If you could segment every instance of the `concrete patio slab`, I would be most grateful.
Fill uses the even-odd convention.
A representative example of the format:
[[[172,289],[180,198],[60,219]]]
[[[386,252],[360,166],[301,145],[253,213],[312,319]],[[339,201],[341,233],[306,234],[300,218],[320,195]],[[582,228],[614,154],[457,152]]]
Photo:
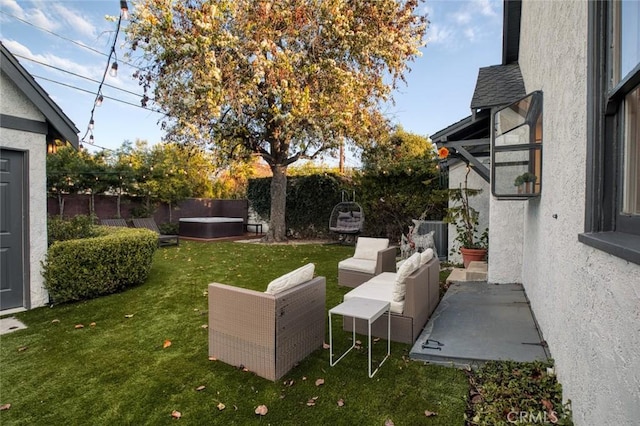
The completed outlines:
[[[438,364],[476,367],[489,360],[501,360],[530,361],[547,359],[549,354],[537,327],[522,285],[518,284],[505,284],[497,285],[484,282],[456,282],[451,284],[445,295],[412,348],[410,355],[412,359],[425,361]]]
[[[18,320],[14,317],[7,317],[5,318],[0,318],[0,335],[6,334],[18,330],[27,328],[25,324]]]

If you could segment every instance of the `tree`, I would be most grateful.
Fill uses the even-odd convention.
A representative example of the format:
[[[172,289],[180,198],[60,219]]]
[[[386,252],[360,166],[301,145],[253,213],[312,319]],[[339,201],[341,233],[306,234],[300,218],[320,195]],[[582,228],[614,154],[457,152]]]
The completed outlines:
[[[80,179],[80,174],[82,167],[82,160],[77,150],[72,145],[58,145],[55,152],[47,155],[46,159],[47,181],[47,188],[50,194],[55,194],[58,200],[59,212],[60,219],[64,217],[64,196],[78,191],[76,186]]]
[[[416,14],[420,0],[378,0],[374,1],[326,0],[284,0],[280,1],[230,0],[193,0],[187,1],[141,0],[127,29],[132,56],[140,49],[149,65],[136,74],[146,91],[153,87],[153,99],[172,119],[165,123],[168,139],[179,141],[210,143],[219,158],[234,158],[260,155],[272,170],[270,228],[266,239],[272,241],[285,240],[285,219],[287,166],[300,159],[312,159],[323,153],[334,153],[344,138],[357,145],[366,145],[387,129],[387,121],[381,112],[381,102],[391,99],[391,93],[408,69],[408,62],[419,54],[427,24],[426,17]],[[146,93],[143,102],[150,101]]]
[[[364,150],[362,156],[363,170],[355,177],[359,188],[361,203],[366,212],[365,226],[369,234],[384,236],[394,239],[399,239],[402,231],[414,219],[442,220],[446,209],[447,191],[441,188],[434,147],[426,137],[406,132],[400,126],[386,138]]]

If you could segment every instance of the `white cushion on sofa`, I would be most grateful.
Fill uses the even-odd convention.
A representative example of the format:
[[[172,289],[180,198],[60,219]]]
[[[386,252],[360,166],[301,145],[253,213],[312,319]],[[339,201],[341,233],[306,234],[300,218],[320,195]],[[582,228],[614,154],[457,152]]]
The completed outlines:
[[[351,258],[343,260],[338,263],[338,268],[344,270],[358,271],[371,274],[375,274],[376,262],[377,261],[365,259]]]
[[[420,267],[421,257],[421,253],[414,253],[404,262],[402,264],[398,270],[395,283],[393,287],[392,293],[394,301],[399,302],[404,300],[406,292],[406,278],[412,274],[416,270]]]
[[[312,279],[315,271],[315,266],[312,262],[271,281],[267,287],[265,293],[274,295],[291,288],[297,285]]]
[[[378,275],[350,291],[343,296],[344,301],[354,297],[386,301],[390,303],[390,310],[392,313],[403,314],[404,300],[398,302],[394,302],[392,293],[397,273],[385,272]]]
[[[359,237],[356,244],[355,252],[353,257],[359,259],[366,259],[370,260],[377,261],[377,255],[378,251],[388,248],[389,244],[389,239],[385,238],[379,238]]]
[[[425,264],[431,260],[434,256],[434,250],[430,248],[427,248],[426,250],[421,253],[420,263],[420,267],[421,266]]]

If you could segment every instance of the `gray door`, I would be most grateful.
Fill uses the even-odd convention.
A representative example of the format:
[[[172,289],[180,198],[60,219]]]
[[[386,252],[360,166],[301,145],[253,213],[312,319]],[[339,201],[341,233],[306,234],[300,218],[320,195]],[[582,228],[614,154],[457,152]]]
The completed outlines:
[[[25,224],[24,199],[25,195],[24,172],[24,153],[22,152],[2,149],[0,153],[0,310],[15,308],[24,306],[25,281],[24,276],[24,234]]]

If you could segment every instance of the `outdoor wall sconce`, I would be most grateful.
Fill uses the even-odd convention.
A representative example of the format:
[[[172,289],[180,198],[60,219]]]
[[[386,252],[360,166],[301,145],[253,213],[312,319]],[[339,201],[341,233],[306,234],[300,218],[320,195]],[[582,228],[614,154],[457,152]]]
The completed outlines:
[[[494,114],[492,142],[491,175],[491,193],[499,199],[527,199],[539,196],[542,188],[542,115],[543,97],[541,91],[536,91],[504,108],[500,109]]]

